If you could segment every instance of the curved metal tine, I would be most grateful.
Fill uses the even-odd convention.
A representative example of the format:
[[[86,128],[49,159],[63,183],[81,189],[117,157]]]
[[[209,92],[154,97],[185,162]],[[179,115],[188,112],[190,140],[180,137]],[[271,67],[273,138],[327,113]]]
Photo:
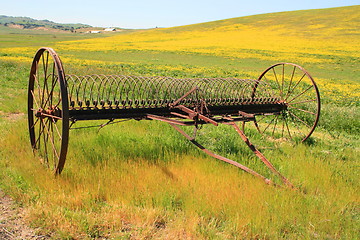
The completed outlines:
[[[105,78],[105,83],[103,83],[102,91],[100,96],[98,97],[100,102],[101,107],[105,108],[110,106],[108,100],[109,100],[108,96],[109,88],[111,88],[111,76],[109,75],[102,75],[103,78]]]
[[[235,99],[235,103],[240,104],[240,102],[243,97],[244,85],[247,83],[242,79],[236,79],[235,81],[235,85],[233,91],[233,95]],[[251,94],[251,91],[248,91],[247,94]],[[247,85],[250,85],[250,81],[249,84]]]
[[[259,83],[261,86],[265,85],[268,90],[269,88],[270,93],[270,97],[276,97],[276,95],[274,91],[274,87],[272,86],[271,85],[271,81],[267,79],[266,75],[267,74],[263,75],[263,77],[265,80],[266,81],[261,81],[260,79]]]
[[[200,83],[198,79],[193,79],[187,78],[182,81],[184,81],[183,85],[179,85],[183,87],[181,93],[181,94],[185,94],[193,89],[196,89],[192,92],[187,96],[186,96],[184,100],[186,101],[191,99],[191,101],[190,105],[197,103],[201,97],[203,93],[203,88],[204,87],[200,86]],[[176,96],[177,99],[180,96]]]
[[[181,80],[177,78],[172,78],[172,79],[168,86],[167,87],[167,91],[166,89],[167,95],[167,99],[175,99],[179,97],[182,95],[182,92],[178,89],[181,82]],[[180,96],[176,96],[179,95],[181,95]]]
[[[217,87],[221,81],[211,78],[204,78],[202,82],[203,82],[203,85],[200,86],[203,96],[208,99],[212,99],[211,104],[214,104],[213,99],[217,99],[216,95],[215,97],[215,93],[217,94],[216,90],[219,88]]]
[[[126,95],[124,97],[123,90],[124,92],[124,87],[127,83],[127,78],[123,75],[118,75],[120,76],[116,76],[117,80],[117,89],[116,93],[118,97],[119,104],[122,104],[124,108],[126,106],[123,103],[124,100],[126,102],[128,98],[128,94],[124,94]],[[119,88],[119,92],[118,90]]]
[[[255,171],[235,161],[222,156],[216,154],[207,149],[199,143],[194,139],[189,136],[189,135],[176,125],[171,123],[168,123],[173,127],[186,138],[197,147],[201,150],[208,155],[213,157],[219,160],[226,162],[239,168],[263,180],[267,184],[272,185],[276,185],[269,179],[268,179]]]
[[[73,98],[73,93],[75,84],[74,83],[71,75],[66,75],[65,78],[67,84],[68,92],[68,96],[70,105],[71,107],[71,102],[73,101],[72,96]]]
[[[93,74],[95,75],[91,75],[90,77],[92,81],[92,83],[90,89],[90,95],[89,102],[90,100],[89,108],[92,104],[95,108],[96,107],[93,103],[96,101],[98,104],[99,100],[95,97],[96,93],[94,91],[94,87],[96,90],[96,86],[101,85],[102,80],[100,76],[101,75]]]
[[[162,77],[157,76],[157,77],[154,78],[153,100],[155,100],[159,101],[159,100],[164,98],[164,89],[163,85],[166,83],[167,79]],[[157,107],[157,104],[156,105]]]
[[[234,94],[235,100],[237,104],[241,104],[242,100],[244,97],[244,89],[246,88],[247,84],[243,79],[236,79],[235,85],[234,88]],[[247,94],[251,94],[251,91],[247,91]],[[248,82],[248,85],[250,85],[250,82]]]
[[[119,79],[121,79],[121,76],[115,75],[111,75],[111,77],[113,80],[111,84],[111,89],[109,89],[109,93],[109,99],[113,99],[114,103],[118,102],[117,103],[116,106],[117,108],[121,101],[121,99],[117,99],[119,86],[120,84]],[[112,97],[110,97],[111,96],[112,94]],[[115,83],[115,87],[114,85]]]
[[[164,99],[169,99],[176,98],[177,93],[175,92],[175,88],[177,88],[177,86],[179,83],[179,79],[175,78],[168,78],[169,80],[168,84],[164,90]]]
[[[110,84],[110,86],[108,90],[107,100],[108,98],[108,100],[112,99],[114,103],[115,103],[117,99],[116,99],[118,87],[118,78],[117,80],[116,75],[111,75],[109,76],[112,80]]]
[[[254,83],[251,81],[242,81],[242,90],[241,97],[244,99],[249,99],[250,102],[254,101],[255,97],[255,96],[253,97],[247,95],[251,93],[250,88],[251,90]]]
[[[166,81],[166,79],[158,76],[154,79],[154,97],[153,95],[154,100],[159,100],[163,98],[163,86]]]
[[[87,80],[86,79],[84,76],[80,77],[79,77],[75,75],[73,75],[76,79],[76,81],[74,79],[74,84],[76,84],[76,103],[79,107],[83,107],[79,105],[81,104],[79,104],[82,99],[80,99],[80,96],[81,92],[80,92],[83,82]],[[77,84],[76,82],[77,80],[78,82]]]
[[[149,90],[150,89],[147,89],[148,82],[150,82],[151,81],[149,77],[139,76],[138,79],[138,86],[137,90],[138,90],[137,98],[139,102],[142,100],[146,93],[147,95]]]
[[[145,92],[144,85],[146,85],[146,81],[145,78],[144,78],[140,76],[136,76],[137,81],[136,86],[137,87],[133,90],[136,90],[136,94],[134,98],[136,101],[137,99],[137,103],[136,107],[140,107],[139,106],[141,99],[141,95],[144,90]]]
[[[147,99],[153,99],[153,94],[152,94],[154,89],[153,88],[155,78],[153,77],[142,77],[143,81],[142,87],[142,91],[140,93],[139,99],[140,101],[144,100],[145,102],[143,107],[150,107],[148,106],[147,105]]]
[[[130,105],[129,100],[134,100],[135,96],[135,89],[133,88],[136,88],[136,77],[134,76],[127,76],[125,77],[126,81],[124,81],[128,84],[124,84],[123,88],[122,89],[122,93],[125,94],[126,98],[124,100],[126,101],[126,105],[129,107],[131,107],[131,103]],[[124,87],[126,86],[127,88]]]
[[[126,79],[128,79],[134,83],[132,84],[129,83],[128,86],[129,90],[128,88],[127,94],[128,100],[133,100],[133,101],[138,97],[136,96],[137,90],[137,83],[138,79],[137,76],[130,76]],[[131,96],[129,95],[132,94]],[[129,105],[130,107],[130,104]]]
[[[228,82],[228,86],[227,84],[225,92],[226,94],[226,98],[228,99],[232,99],[234,95],[233,94],[234,89],[235,91],[236,85],[236,79],[232,78],[226,78],[224,79]]]
[[[99,74],[97,80],[97,96],[95,102],[96,100],[99,105],[100,103],[100,101],[103,100],[104,93],[106,90],[108,80],[108,76],[107,76],[103,74]]]
[[[221,100],[225,98],[226,98],[225,91],[227,83],[228,85],[227,80],[223,79],[221,79],[219,83],[218,90],[218,99],[222,99]]]
[[[238,126],[235,122],[230,122],[225,124],[230,125],[234,127],[236,131],[240,136],[243,140],[248,146],[255,154],[271,171],[279,176],[283,182],[283,183],[292,188],[294,188],[293,184],[277,170],[265,156],[253,145],[244,133]]]
[[[79,93],[82,93],[83,96],[82,99],[79,100],[81,101],[85,104],[87,96],[87,88],[89,84],[89,81],[90,75],[87,75],[83,77],[83,79],[85,83],[83,86],[83,88],[82,92]]]

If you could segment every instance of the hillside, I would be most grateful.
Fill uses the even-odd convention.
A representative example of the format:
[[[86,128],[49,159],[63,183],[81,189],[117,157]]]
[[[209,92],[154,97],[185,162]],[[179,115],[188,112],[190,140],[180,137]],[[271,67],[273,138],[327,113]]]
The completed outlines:
[[[358,27],[360,23],[360,5],[356,6],[326,9],[286,12],[249,16],[186,26],[162,29],[157,29],[101,39],[80,41],[75,44],[71,43],[61,44],[58,47],[68,50],[95,50],[111,51],[128,49],[185,52],[240,58],[257,58],[271,60],[294,60],[315,63],[323,60],[333,61],[327,57],[333,54],[337,59],[346,56],[359,57],[358,47],[360,43],[359,38],[360,31]]]
[[[37,20],[32,18],[26,17],[14,17],[2,15],[0,15],[0,24],[2,25],[16,28],[31,29],[47,28],[65,31],[73,31],[80,28],[84,28],[91,27],[90,25],[77,23],[79,24],[67,24],[57,23],[47,20]]]

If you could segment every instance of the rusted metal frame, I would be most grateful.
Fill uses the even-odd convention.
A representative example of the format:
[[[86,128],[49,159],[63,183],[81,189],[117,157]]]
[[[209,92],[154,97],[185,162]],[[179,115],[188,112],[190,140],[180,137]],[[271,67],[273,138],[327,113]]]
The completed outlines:
[[[191,137],[185,132],[175,124],[171,123],[169,123],[170,125],[180,133],[187,139],[206,154],[219,160],[226,162],[239,168],[248,173],[252,174],[252,175],[261,179],[267,184],[270,184],[275,185],[271,180],[265,177],[253,170],[235,161],[230,159],[214,153],[206,148],[195,140],[195,139]]]
[[[177,108],[186,113],[191,117],[189,118],[195,119],[193,120],[200,119],[204,121],[212,124],[216,126],[219,125],[215,121],[203,115],[198,112],[192,110],[182,105],[179,105],[174,107],[175,108]]]
[[[194,87],[189,91],[182,96],[174,102],[168,105],[171,107],[174,107],[189,95],[194,92],[198,89],[196,85],[195,87]]]
[[[232,122],[227,122],[229,123],[224,123],[224,124],[233,126],[242,139],[247,145],[255,154],[271,171],[279,176],[283,182],[283,183],[292,188],[294,187],[291,182],[280,173],[271,163],[250,141],[244,133],[237,125],[236,123]]]
[[[166,107],[155,108],[128,108],[88,109],[69,109],[70,118],[74,120],[91,120],[112,119],[110,118],[119,119],[125,118],[140,119],[145,119],[147,114],[151,114],[166,117],[184,117],[172,113],[176,112],[175,113],[190,117],[188,113],[184,114],[184,110],[189,109],[188,112],[194,115],[198,114],[192,110],[188,108],[180,107],[181,108],[176,107],[172,108]],[[268,113],[273,115],[280,114],[284,106],[280,104],[270,104],[265,103],[265,104],[232,105],[222,106],[208,106],[211,116],[225,116],[230,115],[234,116],[244,115],[244,113],[257,115],[265,113]],[[204,119],[210,118],[214,118],[207,115]]]

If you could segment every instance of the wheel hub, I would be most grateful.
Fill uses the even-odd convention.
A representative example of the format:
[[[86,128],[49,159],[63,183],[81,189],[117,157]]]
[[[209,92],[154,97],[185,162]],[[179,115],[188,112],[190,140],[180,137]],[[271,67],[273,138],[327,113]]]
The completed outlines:
[[[47,118],[54,119],[56,122],[59,118],[60,120],[62,115],[61,113],[61,109],[57,107],[53,106],[49,107],[47,108],[49,109],[45,109],[39,108],[35,114],[36,117],[44,119],[45,118]]]

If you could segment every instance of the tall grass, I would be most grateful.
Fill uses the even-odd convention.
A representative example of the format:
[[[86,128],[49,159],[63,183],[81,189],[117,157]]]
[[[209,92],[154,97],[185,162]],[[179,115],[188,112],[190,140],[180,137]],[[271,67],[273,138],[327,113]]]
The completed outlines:
[[[358,231],[358,178],[356,152],[346,147],[346,143],[342,143],[325,134],[322,141],[316,136],[317,142],[311,146],[282,143],[279,147],[267,152],[268,157],[299,187],[300,191],[267,186],[257,179],[231,166],[205,156],[190,146],[166,125],[156,122],[128,122],[102,129],[98,134],[96,130],[79,130],[71,133],[71,144],[65,172],[56,178],[40,165],[30,150],[26,132],[26,125],[24,120],[10,124],[11,132],[2,138],[1,163],[1,187],[28,208],[27,220],[35,226],[42,226],[42,233],[50,233],[61,238],[123,237],[144,238],[198,238],[202,239],[215,238],[225,239],[234,238],[321,238],[356,238]],[[243,152],[232,157],[244,160]]]

